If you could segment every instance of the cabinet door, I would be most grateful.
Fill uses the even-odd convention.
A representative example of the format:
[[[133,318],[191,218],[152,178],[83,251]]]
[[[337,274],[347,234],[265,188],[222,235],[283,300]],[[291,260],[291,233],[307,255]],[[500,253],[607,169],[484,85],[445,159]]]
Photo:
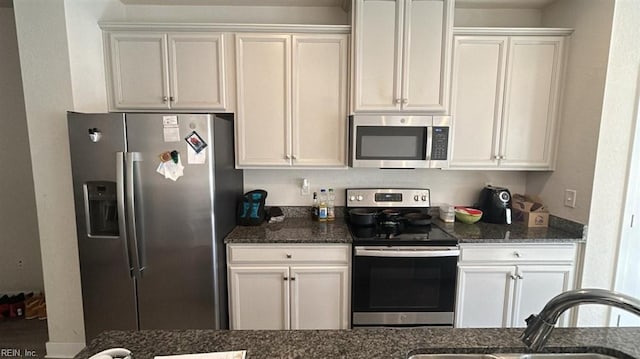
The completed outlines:
[[[518,265],[516,275],[517,277],[514,296],[514,306],[511,327],[526,327],[525,319],[530,315],[539,313],[547,302],[552,298],[557,295],[572,288],[572,281],[573,265]],[[559,320],[559,326],[566,326],[568,321],[568,316],[566,312]]]
[[[448,94],[449,54],[451,43],[451,29],[452,14],[449,0],[406,0],[404,21],[403,72],[402,99],[402,110],[412,111],[448,112],[447,98]]]
[[[491,36],[455,36],[454,41],[454,53],[452,79],[452,97],[451,102],[453,123],[451,168],[492,168],[498,165],[499,138],[502,110],[503,86],[505,71],[507,37]]]
[[[224,72],[224,56],[223,35],[219,33],[176,33],[168,35],[168,39],[170,74],[170,92],[171,107],[175,109],[199,109],[226,110],[226,100]]]
[[[294,166],[346,166],[347,90],[347,71],[348,35],[294,35],[293,40],[293,78],[292,97],[293,103],[292,114],[292,157]]]
[[[348,300],[349,296],[348,266],[337,266],[333,267],[291,267],[291,329],[348,329],[350,309]]]
[[[230,322],[231,329],[289,329],[290,317],[289,318],[290,306],[289,288],[288,281],[289,271],[288,267],[266,267],[248,266],[244,267],[230,266],[229,271]]]
[[[111,79],[111,99],[112,107],[116,109],[169,109],[168,77],[165,33],[113,32],[108,34],[110,44],[109,52]]]
[[[354,111],[374,111],[399,110],[401,101],[401,84],[400,80],[401,66],[402,16],[403,0],[355,0],[355,22],[354,26],[355,40],[355,60]]]
[[[510,167],[548,169],[553,165],[552,157],[554,153],[554,136],[558,102],[558,92],[563,51],[563,37],[519,36],[510,38],[509,51],[509,59],[506,78],[502,135],[503,139],[501,147],[502,165]]]
[[[511,266],[465,266],[459,266],[458,281],[458,290],[456,302],[455,327],[460,328],[485,327],[507,327],[511,323],[510,316],[512,309],[512,298],[514,289],[515,267]]]
[[[237,121],[236,163],[240,166],[287,166],[291,164],[290,124],[291,120],[291,83],[290,79],[291,69],[291,36],[272,34],[236,34]]]

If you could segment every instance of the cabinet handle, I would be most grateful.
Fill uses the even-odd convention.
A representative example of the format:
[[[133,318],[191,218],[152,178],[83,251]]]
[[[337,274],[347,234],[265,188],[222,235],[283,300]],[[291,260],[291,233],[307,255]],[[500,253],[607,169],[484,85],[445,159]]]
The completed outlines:
[[[285,276],[283,279],[285,281],[287,281],[289,278]]]
[[[522,275],[518,274],[516,275],[517,279],[524,279],[524,277]]]
[[[286,254],[286,258],[291,259],[292,257],[292,255],[290,254]]]
[[[513,253],[515,257],[520,258],[521,256],[522,255],[518,252],[516,251]]]
[[[297,158],[297,156],[295,155],[290,156],[292,157],[292,159],[296,160]]]
[[[290,281],[294,281],[297,279],[294,277],[289,278],[292,280]]]
[[[291,159],[291,157],[288,153],[286,156],[285,154],[285,159]]]
[[[168,97],[167,96],[163,96],[162,100],[165,104],[168,100]]]
[[[409,103],[408,102],[408,98],[404,98],[403,100],[402,98],[402,103],[405,104]]]
[[[512,280],[516,280],[517,277],[513,274],[509,274],[509,275]]]
[[[173,96],[170,96],[169,99],[169,101],[174,102],[175,101]]]
[[[395,104],[400,104],[402,100],[400,98],[396,98],[394,101]]]

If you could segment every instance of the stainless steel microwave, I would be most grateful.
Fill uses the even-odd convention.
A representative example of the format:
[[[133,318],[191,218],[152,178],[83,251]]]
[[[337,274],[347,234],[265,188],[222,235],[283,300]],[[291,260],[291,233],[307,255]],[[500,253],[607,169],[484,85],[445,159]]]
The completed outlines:
[[[350,167],[397,168],[448,168],[448,162],[451,119],[449,116],[355,115],[349,117],[350,126],[349,161]]]

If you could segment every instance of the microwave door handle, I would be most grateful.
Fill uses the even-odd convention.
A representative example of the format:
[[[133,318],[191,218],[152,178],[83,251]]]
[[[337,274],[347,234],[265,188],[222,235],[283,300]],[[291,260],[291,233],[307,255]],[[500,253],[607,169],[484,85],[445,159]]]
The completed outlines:
[[[427,127],[426,156],[425,160],[430,161],[432,156],[432,152],[433,134],[433,129],[432,125]]]
[[[376,257],[406,257],[411,258],[442,257],[455,257],[459,256],[460,252],[458,249],[452,250],[400,250],[374,249],[366,249],[356,248],[355,256]]]

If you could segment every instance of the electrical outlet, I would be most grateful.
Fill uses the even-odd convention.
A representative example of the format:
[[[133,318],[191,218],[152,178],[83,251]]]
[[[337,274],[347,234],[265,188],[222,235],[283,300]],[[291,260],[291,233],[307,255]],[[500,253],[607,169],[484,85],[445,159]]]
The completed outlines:
[[[309,195],[310,191],[310,184],[308,179],[303,177],[300,190],[300,195],[303,196]]]
[[[568,207],[575,208],[576,206],[576,198],[577,194],[576,190],[570,189],[566,189],[565,192],[564,201],[564,205]]]

